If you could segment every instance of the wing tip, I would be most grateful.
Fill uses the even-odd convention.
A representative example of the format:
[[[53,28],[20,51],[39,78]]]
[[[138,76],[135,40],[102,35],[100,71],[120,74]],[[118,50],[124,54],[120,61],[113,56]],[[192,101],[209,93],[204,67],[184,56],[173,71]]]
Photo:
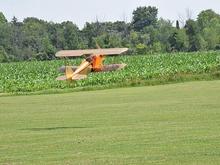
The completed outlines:
[[[67,80],[66,76],[60,76],[55,79],[58,81],[63,81]]]
[[[55,56],[58,57],[62,57],[61,52],[63,51],[59,51],[57,52],[56,52]]]
[[[122,48],[122,50],[121,54],[126,52],[130,49],[128,48]]]

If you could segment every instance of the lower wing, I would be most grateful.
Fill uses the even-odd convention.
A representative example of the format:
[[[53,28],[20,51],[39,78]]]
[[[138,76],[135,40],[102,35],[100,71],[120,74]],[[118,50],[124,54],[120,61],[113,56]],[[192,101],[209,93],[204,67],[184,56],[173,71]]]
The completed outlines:
[[[115,71],[123,69],[126,65],[127,64],[112,64],[108,65],[104,65],[101,70],[103,72]]]

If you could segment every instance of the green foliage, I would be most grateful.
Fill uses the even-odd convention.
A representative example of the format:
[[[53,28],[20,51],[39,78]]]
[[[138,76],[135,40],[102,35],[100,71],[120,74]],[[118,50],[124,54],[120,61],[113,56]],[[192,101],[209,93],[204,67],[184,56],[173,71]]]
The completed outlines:
[[[7,62],[8,60],[7,54],[3,47],[1,45],[0,48],[0,62]]]
[[[139,31],[141,31],[144,27],[149,26],[155,26],[157,22],[157,18],[158,10],[156,7],[147,6],[149,7],[144,6],[146,7],[139,7],[135,10],[133,12],[133,17],[132,24],[134,28],[134,30]]]
[[[7,23],[7,20],[2,12],[0,12],[0,25],[3,24]]]
[[[60,66],[64,65],[64,61],[59,60],[47,61],[42,61],[22,62],[2,64],[0,62],[0,92],[26,92],[52,89],[56,89],[84,88],[88,88],[92,86],[107,87],[111,87],[115,85],[119,86],[123,86],[126,84],[132,84],[136,85],[140,82],[144,82],[152,80],[157,80],[162,78],[166,79],[169,77],[174,77],[180,74],[190,74],[194,75],[206,73],[212,73],[220,63],[219,56],[219,52],[200,52],[196,53],[186,53],[166,54],[148,55],[126,56],[110,57],[106,58],[106,64],[119,63],[123,63],[128,64],[126,68],[120,71],[99,73],[90,73],[87,79],[71,83],[58,81],[55,80],[58,75],[60,75],[57,70]],[[68,62],[70,64],[75,65],[79,65],[82,59],[78,58]],[[143,51],[146,49],[145,45],[138,44],[140,47],[136,50]],[[154,48],[156,53],[159,48]],[[43,56],[46,54],[38,55],[39,56]],[[159,44],[154,47],[159,47]]]
[[[220,49],[220,15],[211,10],[206,10],[199,13],[197,20],[187,20],[185,27],[180,27],[179,21],[176,21],[176,27],[174,27],[172,21],[163,19],[164,18],[157,19],[158,10],[156,7],[148,6],[137,7],[133,12],[132,22],[127,23],[123,21],[109,22],[99,22],[99,21],[88,23],[80,30],[74,23],[69,21],[58,23],[49,22],[32,17],[25,18],[23,22],[18,22],[17,17],[12,18],[11,22],[7,22],[2,12],[0,12],[0,45],[7,55],[7,62],[38,60],[53,60],[55,52],[64,49],[77,49],[96,48],[96,42],[103,48],[118,47],[129,47],[129,54],[137,54],[173,52],[182,52],[210,50],[216,50]],[[6,62],[5,60],[1,60],[1,62]]]
[[[177,19],[176,24],[176,29],[180,29],[179,21]]]
[[[198,17],[198,23],[200,28],[201,34],[204,39],[206,43],[206,49],[216,49],[220,42],[220,15],[215,13],[214,11],[210,10],[205,10],[200,13]]]
[[[43,45],[43,49],[45,53],[48,57],[44,59],[46,60],[49,59],[51,59],[49,60],[54,59],[54,55],[56,51],[55,47],[52,45],[48,37],[44,37],[42,40]]]
[[[143,44],[140,43],[136,45],[136,50],[137,54],[146,54],[147,50],[147,46],[144,44]]]
[[[160,53],[162,50],[162,46],[160,42],[154,42],[152,46],[152,51],[155,53]]]
[[[169,38],[169,42],[171,46],[171,50],[174,51],[187,51],[189,46],[189,39],[187,35],[186,36],[186,32],[185,29],[181,29],[179,30],[175,30],[175,31]]]
[[[172,22],[168,20],[160,19],[158,22],[158,32],[156,37],[155,37],[158,43],[158,40],[161,44],[162,50],[160,51],[165,52],[169,52],[171,51],[170,44],[171,44],[169,40],[170,36],[177,30],[173,27],[172,26]]]
[[[202,11],[198,16],[198,18],[197,18],[200,29],[204,29],[204,28],[213,26],[213,22],[212,24],[213,19],[218,19],[216,20],[220,21],[220,15],[214,12],[214,11],[210,9],[208,10]]]
[[[186,23],[185,27],[186,31],[187,36],[188,34],[189,40],[189,49],[190,51],[194,51],[205,50],[206,48],[206,43],[203,37],[200,33],[200,28],[199,30],[198,22],[197,22],[193,20],[188,20]]]
[[[2,24],[1,26],[0,24],[0,46],[3,46],[6,52],[8,49],[9,51],[13,49],[11,42],[12,32],[12,28],[11,30],[10,25],[6,24]]]
[[[121,45],[122,41],[121,41],[122,39],[120,35],[116,33],[104,33],[104,34],[97,36],[99,37],[94,38],[97,43],[98,43],[100,47],[105,48],[119,47],[123,46]]]
[[[62,26],[64,30],[63,33],[65,40],[66,49],[78,49],[79,47],[79,45],[81,41],[79,34],[79,30],[78,27],[71,22],[64,22],[63,21]]]

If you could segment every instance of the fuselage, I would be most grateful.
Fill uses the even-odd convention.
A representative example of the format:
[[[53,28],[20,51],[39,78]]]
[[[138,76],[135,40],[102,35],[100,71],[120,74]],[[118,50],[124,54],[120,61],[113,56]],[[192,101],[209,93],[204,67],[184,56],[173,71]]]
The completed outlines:
[[[91,55],[89,56],[83,61],[82,62],[79,66],[71,66],[73,72],[75,73],[84,69],[89,66],[90,72],[103,72],[114,71],[122,69],[127,65],[125,64],[117,64],[103,65],[104,57],[103,55]],[[66,68],[66,66],[62,66],[59,70],[61,72],[65,72]]]

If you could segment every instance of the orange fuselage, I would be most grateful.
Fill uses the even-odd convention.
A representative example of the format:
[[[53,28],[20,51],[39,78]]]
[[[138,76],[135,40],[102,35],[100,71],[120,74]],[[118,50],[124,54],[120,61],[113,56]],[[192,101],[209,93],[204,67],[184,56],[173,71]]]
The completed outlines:
[[[102,71],[101,70],[103,66],[104,55],[103,57],[103,55],[96,55],[92,57],[92,70],[96,72]]]

